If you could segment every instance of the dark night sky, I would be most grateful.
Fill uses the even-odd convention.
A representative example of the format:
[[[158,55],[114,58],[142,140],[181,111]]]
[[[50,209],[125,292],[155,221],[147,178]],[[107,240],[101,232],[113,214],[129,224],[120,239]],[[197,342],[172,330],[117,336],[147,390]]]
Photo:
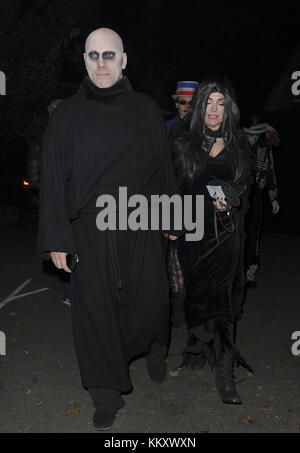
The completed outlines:
[[[178,80],[198,80],[205,76],[216,72],[225,74],[234,82],[241,105],[245,107],[262,104],[297,43],[299,19],[298,11],[292,6],[270,6],[269,2],[253,1],[248,3],[235,1],[205,2],[199,0],[180,2],[155,0],[135,2],[114,0],[104,7],[94,6],[82,24],[82,37],[100,25],[110,26],[118,30],[122,36],[129,55],[128,73],[133,78],[136,88],[153,95],[158,102],[164,103],[166,98],[172,94]]]
[[[245,3],[238,1],[208,2],[197,0],[178,2],[167,0],[142,0],[138,2],[115,0],[106,1],[100,0],[69,0],[59,1],[33,0],[24,2],[19,0],[2,0],[2,34],[2,56],[0,60],[0,70],[7,72],[8,88],[8,99],[15,89],[14,84],[19,86],[28,85],[26,92],[32,91],[35,98],[29,98],[18,104],[19,113],[30,122],[32,118],[32,111],[45,112],[45,108],[53,97],[66,97],[76,90],[85,72],[81,55],[87,35],[96,28],[103,26],[114,28],[122,36],[128,56],[128,65],[126,71],[135,89],[150,94],[164,110],[173,110],[174,106],[171,97],[179,80],[197,80],[214,73],[226,75],[235,86],[240,107],[244,110],[263,105],[275,81],[288,60],[299,40],[299,9],[288,4],[271,6],[269,2],[255,1]],[[79,28],[79,36],[72,40],[68,52],[59,51],[54,61],[59,61],[59,69],[53,68],[53,75],[58,77],[58,84],[50,87],[51,70],[39,88],[33,74],[31,79],[14,77],[24,70],[22,58],[27,69],[36,67],[42,72],[38,64],[52,52],[51,41],[62,39],[63,33],[67,35],[74,25]],[[5,12],[5,8],[12,10],[12,4],[17,5],[17,18]],[[5,47],[13,40],[15,48],[5,54]],[[22,30],[14,35],[13,29]]]
[[[237,1],[209,2],[197,0],[188,0],[184,2],[177,2],[169,0],[141,0],[137,2],[116,0],[104,1],[86,0],[84,13],[76,21],[81,30],[78,42],[82,47],[88,32],[101,26],[109,26],[120,32],[129,56],[129,62],[127,72],[133,79],[137,88],[148,92],[158,100],[163,101],[164,96],[172,94],[177,80],[188,79],[198,79],[213,72],[223,73],[231,79],[236,87],[241,102],[250,103],[260,103],[264,99],[299,39],[299,10],[287,3],[270,6],[271,2],[253,1],[248,3]],[[65,71],[64,78],[70,78],[77,82],[84,73],[84,66],[76,69],[68,64],[66,58],[64,64]],[[28,8],[32,8],[35,1],[25,2]],[[64,0],[65,5],[71,4],[70,0]],[[43,39],[41,35],[36,39]]]
[[[41,116],[47,116],[46,108],[50,101],[58,97],[65,98],[76,91],[85,73],[82,54],[86,37],[94,29],[105,26],[115,29],[122,36],[128,56],[128,64],[126,71],[135,89],[150,94],[164,111],[172,111],[174,107],[171,97],[179,80],[198,80],[212,73],[222,74],[231,79],[236,90],[239,104],[242,111],[263,106],[275,82],[300,40],[299,31],[300,6],[295,8],[295,2],[274,3],[259,1],[215,1],[187,0],[183,2],[168,0],[142,0],[138,2],[121,0],[0,0],[0,69],[7,75],[7,96],[0,97],[0,136],[2,163],[8,162],[10,157],[15,173],[17,163],[22,174],[29,127]],[[292,202],[293,185],[282,184],[287,179],[297,182],[300,168],[299,154],[292,153],[295,139],[290,131],[298,132],[299,118],[291,111],[289,115],[283,113],[271,118],[271,124],[279,128],[283,151],[276,156],[279,179],[281,183],[281,194],[287,209]],[[293,219],[290,223],[294,229],[298,229]],[[293,212],[292,204],[284,213]],[[3,170],[3,177],[10,173]],[[77,33],[71,38],[74,28]],[[280,229],[286,230],[286,223]],[[66,47],[61,44],[67,41]]]

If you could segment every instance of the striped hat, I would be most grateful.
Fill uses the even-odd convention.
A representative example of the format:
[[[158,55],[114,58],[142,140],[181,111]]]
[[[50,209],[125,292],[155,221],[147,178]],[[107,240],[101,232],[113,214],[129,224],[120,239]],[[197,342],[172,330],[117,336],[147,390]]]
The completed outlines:
[[[172,98],[175,99],[180,96],[193,96],[194,93],[198,86],[198,82],[194,81],[181,81],[177,83],[177,87],[176,92],[173,96],[172,94]]]

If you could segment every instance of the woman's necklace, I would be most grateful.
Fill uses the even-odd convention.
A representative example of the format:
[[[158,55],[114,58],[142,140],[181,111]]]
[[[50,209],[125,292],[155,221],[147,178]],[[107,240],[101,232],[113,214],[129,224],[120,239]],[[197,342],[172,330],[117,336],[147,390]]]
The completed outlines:
[[[205,133],[203,145],[204,148],[209,154],[213,146],[216,142],[217,138],[223,138],[222,131],[222,127],[219,127],[219,129],[214,131],[206,126],[205,127]]]

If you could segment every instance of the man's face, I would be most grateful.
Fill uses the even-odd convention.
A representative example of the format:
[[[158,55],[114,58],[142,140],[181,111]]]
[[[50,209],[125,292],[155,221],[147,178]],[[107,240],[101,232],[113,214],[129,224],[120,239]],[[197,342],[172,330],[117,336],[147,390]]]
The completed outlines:
[[[253,145],[258,141],[259,137],[259,135],[248,135],[248,140],[251,145]]]
[[[224,95],[220,93],[211,93],[209,97],[207,102],[206,113],[206,126],[213,130],[218,130],[223,120],[224,112],[224,108],[225,102]]]
[[[184,118],[184,117],[188,112],[190,108],[190,105],[192,100],[192,96],[188,95],[190,96],[179,96],[177,99],[175,104],[177,109],[178,109],[178,114],[180,118]]]
[[[86,44],[86,50],[84,54],[84,58],[87,71],[90,78],[93,83],[100,88],[108,88],[115,84],[122,77],[122,69],[125,69],[127,61],[127,57],[123,50],[122,42],[116,33],[110,30],[103,29],[89,35]]]

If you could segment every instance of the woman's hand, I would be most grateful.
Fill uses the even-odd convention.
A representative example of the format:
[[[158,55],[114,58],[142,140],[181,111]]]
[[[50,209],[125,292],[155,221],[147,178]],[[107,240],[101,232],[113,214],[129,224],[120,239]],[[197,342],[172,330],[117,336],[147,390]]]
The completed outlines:
[[[220,199],[219,198],[215,193],[213,202],[216,207],[219,211],[228,211],[230,208],[229,204],[224,198]]]

